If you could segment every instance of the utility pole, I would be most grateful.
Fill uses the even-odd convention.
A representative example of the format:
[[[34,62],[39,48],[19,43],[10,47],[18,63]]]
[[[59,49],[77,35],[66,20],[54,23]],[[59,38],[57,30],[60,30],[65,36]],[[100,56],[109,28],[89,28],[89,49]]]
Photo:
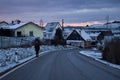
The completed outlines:
[[[62,30],[64,30],[64,19],[62,19]]]

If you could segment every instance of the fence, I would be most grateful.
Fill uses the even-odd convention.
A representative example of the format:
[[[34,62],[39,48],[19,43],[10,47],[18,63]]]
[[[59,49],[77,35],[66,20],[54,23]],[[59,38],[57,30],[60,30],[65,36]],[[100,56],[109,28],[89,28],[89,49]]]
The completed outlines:
[[[11,47],[15,46],[13,47],[18,46],[27,45],[25,44],[30,45],[31,45],[31,44],[34,39],[34,37],[6,37],[0,36],[0,48],[4,48]]]

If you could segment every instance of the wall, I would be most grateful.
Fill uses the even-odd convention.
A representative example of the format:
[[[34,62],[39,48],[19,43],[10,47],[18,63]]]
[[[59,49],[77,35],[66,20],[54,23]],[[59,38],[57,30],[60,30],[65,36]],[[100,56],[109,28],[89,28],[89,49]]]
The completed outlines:
[[[5,48],[17,46],[26,45],[32,45],[32,43],[34,39],[34,37],[8,37],[0,36],[0,48]]]
[[[22,27],[17,29],[16,31],[15,29],[15,36],[17,36],[17,32],[20,31],[21,31],[23,36],[30,36],[29,33],[31,31],[33,31],[33,36],[38,37],[40,37],[42,40],[43,36],[43,32],[41,28],[37,28],[39,27],[35,25],[31,23],[32,24],[28,24]]]

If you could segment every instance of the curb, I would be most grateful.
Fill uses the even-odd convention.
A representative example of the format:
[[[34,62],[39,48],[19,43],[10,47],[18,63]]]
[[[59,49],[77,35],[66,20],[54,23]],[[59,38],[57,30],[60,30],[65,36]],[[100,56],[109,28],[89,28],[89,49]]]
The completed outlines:
[[[19,63],[14,66],[9,68],[10,69],[7,69],[4,71],[0,73],[0,79],[1,79],[12,72],[26,64],[36,59],[36,57],[34,55],[33,57],[29,59],[24,62]],[[49,52],[56,51],[60,49],[56,49],[57,50],[52,50],[44,51],[39,53],[39,57],[45,55]],[[75,48],[68,48],[66,49],[61,49],[62,50],[73,49]]]

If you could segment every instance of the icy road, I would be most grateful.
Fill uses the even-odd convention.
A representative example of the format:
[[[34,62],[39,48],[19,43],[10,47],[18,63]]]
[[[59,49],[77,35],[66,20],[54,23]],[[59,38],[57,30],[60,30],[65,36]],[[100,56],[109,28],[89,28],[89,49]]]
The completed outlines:
[[[113,68],[109,66],[96,61],[94,59],[86,57],[79,53],[80,50],[76,49],[71,49],[67,50],[60,50],[48,52],[47,53],[43,55],[38,58],[32,59],[34,60],[29,61],[29,63],[25,64],[22,66],[1,77],[1,79],[0,80],[120,80],[120,70],[116,69]]]

